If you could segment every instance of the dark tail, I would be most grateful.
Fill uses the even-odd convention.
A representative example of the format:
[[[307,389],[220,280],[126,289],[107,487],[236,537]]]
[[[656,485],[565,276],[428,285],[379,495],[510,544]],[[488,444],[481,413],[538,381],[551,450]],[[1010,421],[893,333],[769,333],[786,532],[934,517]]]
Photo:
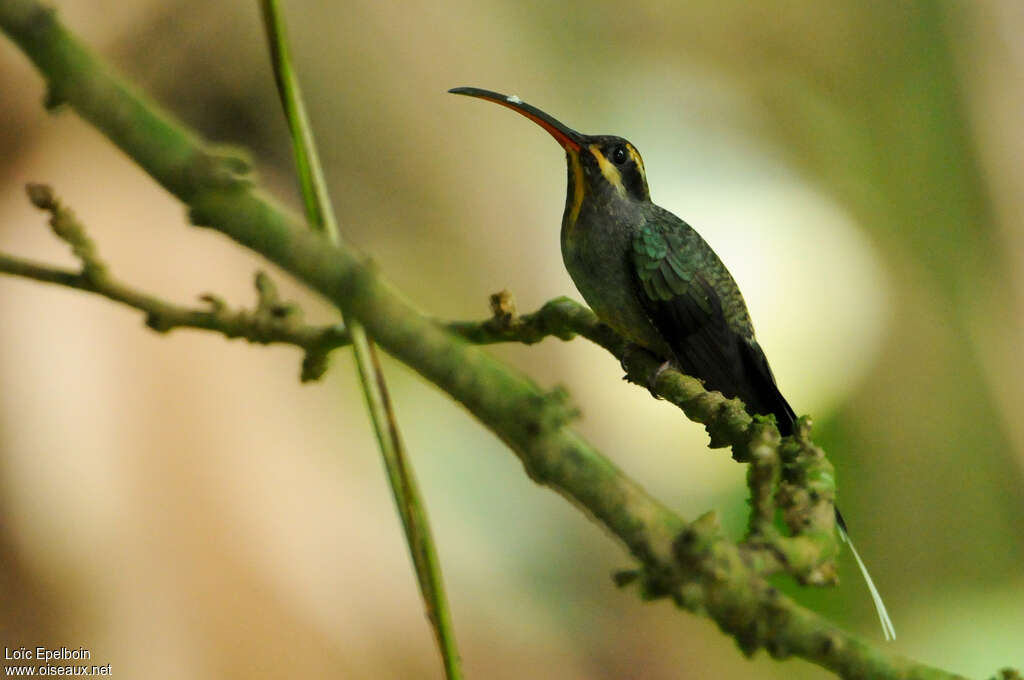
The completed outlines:
[[[726,395],[739,397],[747,407],[748,411],[753,414],[774,414],[780,434],[787,436],[793,434],[796,418],[795,413],[778,388],[766,357],[758,344],[752,339],[738,341],[742,366],[746,380],[740,385],[736,395]]]

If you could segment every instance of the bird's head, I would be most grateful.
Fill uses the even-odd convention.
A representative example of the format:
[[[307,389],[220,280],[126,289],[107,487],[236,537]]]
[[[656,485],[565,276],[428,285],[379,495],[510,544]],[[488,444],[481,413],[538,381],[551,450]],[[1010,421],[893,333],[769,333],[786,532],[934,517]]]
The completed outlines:
[[[621,137],[606,135],[591,136],[579,133],[539,109],[524,102],[514,95],[508,96],[491,91],[469,87],[458,87],[448,92],[481,98],[509,108],[528,118],[546,130],[566,151],[569,174],[566,219],[570,225],[574,223],[584,201],[619,202],[650,201],[650,196],[643,162],[639,153],[631,143]]]

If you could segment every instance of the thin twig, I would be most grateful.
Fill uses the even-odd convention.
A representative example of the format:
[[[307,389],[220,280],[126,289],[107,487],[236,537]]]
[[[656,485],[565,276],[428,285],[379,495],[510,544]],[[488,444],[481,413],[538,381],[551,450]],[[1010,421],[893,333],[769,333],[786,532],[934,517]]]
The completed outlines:
[[[232,309],[218,296],[208,293],[202,294],[199,299],[208,304],[208,309],[183,306],[140,290],[115,277],[108,269],[102,277],[86,276],[81,272],[49,265],[6,254],[0,252],[0,273],[58,285],[99,295],[142,312],[147,326],[158,332],[166,333],[179,328],[213,331],[232,339],[240,338],[255,344],[291,344],[307,353],[304,362],[318,365],[317,371],[302,371],[302,381],[318,380],[326,370],[325,358],[331,351],[351,345],[351,336],[343,323],[319,325],[304,324],[302,310],[296,303],[282,302],[266,295],[270,281],[261,271],[257,273],[255,287],[259,296],[255,310]],[[600,323],[589,309],[567,298],[555,298],[536,312],[517,317],[514,322],[495,317],[477,321],[455,321],[435,320],[438,325],[474,344],[522,343],[534,344],[550,337],[571,340],[579,335],[613,350],[622,342],[610,329]],[[77,219],[67,208],[61,207],[73,219]]]
[[[30,183],[27,192],[35,205],[51,214],[50,222],[54,232],[71,246],[82,265],[78,271],[55,267],[0,253],[0,272],[97,294],[144,312],[146,325],[157,332],[166,333],[177,328],[188,328],[215,331],[230,339],[240,338],[256,344],[287,344],[296,346],[304,351],[302,381],[319,380],[326,368],[325,358],[328,352],[349,342],[348,334],[342,325],[312,325],[304,323],[302,309],[296,304],[281,300],[271,279],[263,272],[256,272],[254,284],[257,294],[257,304],[253,310],[232,309],[218,296],[208,293],[199,298],[208,305],[208,310],[180,306],[134,288],[113,276],[75,214],[59,202],[48,186]]]

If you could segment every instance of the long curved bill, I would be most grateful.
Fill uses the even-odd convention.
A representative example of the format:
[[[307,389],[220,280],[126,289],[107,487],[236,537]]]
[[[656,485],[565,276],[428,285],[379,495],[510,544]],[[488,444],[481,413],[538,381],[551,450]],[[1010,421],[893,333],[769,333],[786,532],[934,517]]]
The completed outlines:
[[[522,101],[519,97],[471,87],[459,87],[448,90],[449,93],[458,94],[480,98],[493,102],[511,109],[532,120],[543,128],[562,146],[566,149],[578,152],[582,145],[584,136],[568,127],[539,109]]]

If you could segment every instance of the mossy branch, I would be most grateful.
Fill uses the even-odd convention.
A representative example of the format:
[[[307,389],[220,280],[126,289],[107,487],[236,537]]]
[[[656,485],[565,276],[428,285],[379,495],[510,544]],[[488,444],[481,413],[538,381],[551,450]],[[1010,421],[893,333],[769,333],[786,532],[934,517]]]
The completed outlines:
[[[65,102],[97,127],[153,177],[187,205],[192,222],[215,229],[277,263],[363,325],[379,345],[458,401],[516,452],[530,477],[566,497],[621,540],[641,565],[639,577],[645,596],[669,596],[681,607],[708,615],[749,654],[763,648],[775,658],[800,656],[848,678],[948,679],[961,677],[881,651],[780,594],[763,578],[766,571],[784,568],[806,582],[832,581],[832,470],[819,449],[809,440],[809,423],[805,418],[794,436],[781,441],[772,423],[752,419],[738,402],[704,390],[698,381],[670,370],[657,374],[657,359],[642,352],[623,353],[622,343],[574,308],[557,336],[577,332],[596,340],[622,359],[630,380],[645,385],[656,375],[655,392],[681,407],[689,418],[706,425],[713,446],[731,446],[734,459],[753,463],[751,482],[755,505],[748,538],[737,543],[724,537],[712,513],[689,524],[651,497],[567,425],[575,413],[562,391],[544,392],[534,382],[467,342],[514,332],[516,320],[454,327],[463,338],[417,311],[354,252],[307,230],[299,219],[253,189],[237,156],[215,150],[128,87],[60,25],[53,13],[32,0],[6,0],[0,4],[0,26],[37,66],[49,84],[48,103]],[[777,506],[795,535],[778,537],[767,521]],[[43,279],[65,284],[69,279],[21,267]]]

